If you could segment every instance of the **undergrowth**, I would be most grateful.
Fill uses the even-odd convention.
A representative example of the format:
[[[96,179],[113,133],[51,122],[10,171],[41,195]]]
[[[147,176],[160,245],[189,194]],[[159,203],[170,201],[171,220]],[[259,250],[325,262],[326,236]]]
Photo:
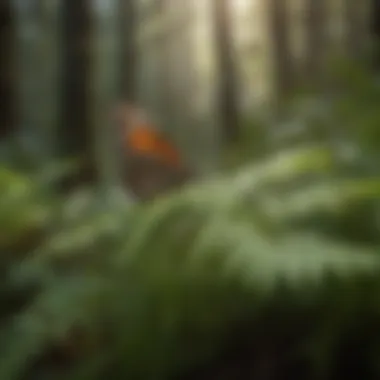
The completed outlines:
[[[116,207],[101,207],[96,195],[89,192],[80,197],[77,191],[66,198],[57,194],[42,179],[3,167],[0,171],[0,246],[2,275],[0,281],[1,319],[0,378],[5,380],[32,379],[249,379],[377,379],[380,375],[380,301],[379,214],[380,180],[374,160],[379,151],[373,127],[380,119],[368,102],[360,103],[352,97],[352,105],[344,110],[351,112],[356,104],[355,119],[343,116],[337,111],[328,118],[355,122],[368,131],[356,130],[344,134],[345,139],[307,137],[307,133],[294,140],[278,139],[272,151],[229,173],[188,186],[179,192],[142,204],[119,203]],[[346,141],[355,148],[355,154],[347,155],[342,147]]]

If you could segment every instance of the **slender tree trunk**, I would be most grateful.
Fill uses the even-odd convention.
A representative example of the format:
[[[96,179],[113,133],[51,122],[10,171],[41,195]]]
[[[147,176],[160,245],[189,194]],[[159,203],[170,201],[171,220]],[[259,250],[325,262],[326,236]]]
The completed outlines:
[[[40,75],[41,73],[38,66],[39,48],[40,26],[38,20],[38,5],[37,1],[25,1],[20,0],[13,3],[13,8],[15,19],[16,43],[15,58],[17,83],[16,81],[16,94],[17,130],[23,135],[31,133],[36,134],[38,128],[40,124],[41,114],[39,90]]]
[[[59,35],[59,18],[60,0],[19,0],[11,2],[15,11],[17,47],[16,51],[17,73],[17,110],[19,131],[26,148],[37,165],[49,163],[56,148],[55,137],[57,130],[58,117],[59,59],[60,40]]]
[[[310,82],[314,85],[320,83],[324,60],[324,55],[326,39],[325,40],[326,8],[325,0],[306,0],[306,45],[304,74],[308,82]]]
[[[77,0],[75,1],[64,1],[62,13],[63,20],[62,25],[63,41],[62,56],[63,64],[62,87],[62,103],[59,134],[60,142],[60,153],[63,157],[80,158],[79,167],[61,183],[61,191],[68,191],[78,186],[93,183],[97,176],[94,153],[92,147],[92,137],[90,113],[91,76],[92,42],[93,22],[91,12],[92,0]]]
[[[90,145],[89,97],[90,79],[90,52],[91,48],[90,39],[92,27],[91,23],[90,6],[91,0],[77,0],[73,1],[65,1],[63,11],[63,33],[64,37],[63,50],[63,54],[64,70],[62,78],[63,84],[63,105],[62,109],[60,135],[62,142],[61,146],[64,154],[80,154],[88,157],[90,155],[88,149]]]
[[[353,58],[359,58],[363,56],[365,44],[365,40],[367,36],[367,33],[365,33],[364,19],[364,15],[362,11],[364,6],[365,0],[360,1],[354,0],[344,0],[344,8],[346,27],[346,47],[349,55]]]
[[[156,54],[156,58],[158,66],[157,75],[158,73],[156,92],[156,99],[159,112],[159,121],[162,129],[167,130],[173,128],[175,121],[175,111],[173,112],[177,99],[174,99],[174,79],[171,66],[172,66],[173,37],[166,27],[167,23],[165,23],[165,27],[158,32],[156,46],[154,47]],[[157,2],[156,14],[151,16],[153,22],[166,20],[164,21],[171,23],[173,18],[167,18],[171,13],[173,3],[161,1],[163,2]]]
[[[291,27],[288,22],[289,16],[286,7],[286,1],[282,0],[270,0],[268,10],[270,20],[269,21],[273,47],[272,56],[274,67],[274,79],[276,96],[280,100],[286,97],[290,90],[293,89],[295,83],[294,67],[290,47],[290,38],[289,27]]]
[[[120,53],[119,49],[120,45],[119,14],[119,0],[109,0],[105,2],[102,0],[97,0],[92,2],[94,14],[94,47],[92,75],[93,91],[91,98],[93,131],[93,143],[96,160],[96,165],[99,175],[100,185],[107,202],[115,200],[115,195],[121,194],[123,169],[120,145],[120,137],[115,127],[112,123],[110,116],[113,106],[118,94],[119,66]]]
[[[136,40],[137,26],[137,5],[135,0],[119,0],[120,18],[120,27],[121,39],[120,37],[121,52],[120,63],[121,61],[120,74],[120,93],[123,98],[124,99],[132,103],[136,102],[137,86],[136,80],[137,76],[137,50],[136,46],[137,42]]]
[[[41,40],[41,45],[39,69],[42,73],[42,81],[39,88],[41,98],[41,111],[42,115],[41,124],[44,142],[47,145],[46,152],[50,158],[57,158],[58,142],[57,135],[59,128],[59,122],[61,105],[60,96],[62,92],[61,80],[62,66],[61,52],[62,40],[62,30],[61,26],[62,18],[62,6],[65,0],[40,0],[41,6],[40,10],[41,14],[40,18],[42,26]]]
[[[374,66],[378,73],[380,73],[380,1],[378,0],[372,0],[371,4],[371,8],[372,12],[369,14],[372,14],[372,17],[370,21],[370,25],[374,42]]]
[[[0,44],[1,48],[0,61],[0,138],[7,136],[11,132],[14,127],[14,76],[13,69],[14,32],[14,23],[11,6],[11,0],[4,0],[0,2]]]
[[[214,10],[214,19],[215,41],[217,55],[218,73],[218,107],[221,119],[223,131],[222,131],[224,139],[227,143],[236,141],[239,136],[239,115],[236,73],[231,21],[230,18],[231,13],[229,8],[230,4],[230,0],[213,0]]]

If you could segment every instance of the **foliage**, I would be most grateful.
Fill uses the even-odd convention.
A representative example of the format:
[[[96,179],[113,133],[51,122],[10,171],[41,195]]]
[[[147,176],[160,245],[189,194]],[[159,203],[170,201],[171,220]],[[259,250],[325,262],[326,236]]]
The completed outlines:
[[[319,143],[331,145],[335,152],[352,159],[357,163],[359,158],[363,158],[363,152],[368,161],[363,164],[368,169],[374,170],[378,157],[380,145],[380,111],[378,104],[380,97],[380,86],[379,77],[372,72],[365,66],[343,60],[339,60],[331,63],[323,80],[324,86],[318,89],[308,87],[304,85],[296,90],[283,101],[279,108],[262,111],[258,109],[251,115],[242,121],[242,131],[241,140],[228,155],[227,162],[233,166],[240,164],[248,159],[256,159],[285,148]]]
[[[54,192],[54,181],[64,169],[53,165],[41,172],[31,171],[27,159],[0,169],[0,245],[2,277],[0,281],[1,323],[0,379],[29,379],[209,379],[376,379],[380,377],[379,272],[380,223],[379,214],[380,180],[377,165],[380,145],[377,125],[380,121],[377,104],[380,93],[372,79],[347,69],[352,82],[345,81],[327,94],[302,96],[289,102],[285,119],[278,123],[271,123],[261,118],[247,123],[243,145],[230,154],[232,170],[151,202],[133,205],[117,200],[112,205],[104,203],[95,192],[75,192],[66,197]]]
[[[18,247],[18,255],[5,262],[2,284],[2,351],[0,357],[0,376],[5,379],[62,378],[96,379],[105,377],[143,379],[152,378],[221,377],[220,370],[227,379],[256,377],[265,378],[261,364],[268,359],[278,378],[285,378],[287,372],[293,373],[292,378],[306,378],[299,361],[307,368],[307,378],[333,376],[344,335],[365,337],[370,326],[370,340],[362,343],[359,350],[369,350],[363,365],[375,377],[379,338],[378,332],[379,294],[378,224],[365,213],[358,213],[363,201],[369,202],[372,212],[378,212],[380,180],[373,177],[356,178],[350,175],[330,148],[317,147],[282,153],[231,174],[188,187],[181,192],[150,203],[109,210],[96,208],[89,194],[85,205],[69,215],[73,199],[64,200],[51,196],[38,197],[34,181],[9,171],[2,170],[2,228],[7,239],[1,250],[4,258],[12,247]],[[375,230],[373,239],[367,239],[346,227],[346,215],[355,209],[355,225]],[[229,346],[239,351],[239,365],[232,352],[221,363],[216,360]],[[38,241],[31,243],[25,231],[39,230]],[[192,374],[193,368],[201,368],[208,363],[215,363],[211,373],[206,369]],[[330,227],[329,236],[324,230],[328,221]],[[30,243],[19,248],[19,240]],[[60,360],[51,355],[54,348]],[[238,374],[236,366],[240,367],[244,374]]]

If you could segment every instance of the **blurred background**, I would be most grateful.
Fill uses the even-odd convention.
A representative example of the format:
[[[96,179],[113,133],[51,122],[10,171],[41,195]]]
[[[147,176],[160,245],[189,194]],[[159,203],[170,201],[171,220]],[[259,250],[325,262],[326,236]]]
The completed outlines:
[[[187,1],[74,1],[3,1],[1,5],[1,138],[17,136],[36,155],[63,157],[85,152],[89,157],[106,149],[95,142],[110,134],[111,105],[123,99],[143,107],[149,112],[155,123],[165,130],[180,148],[189,164],[199,172],[209,172],[219,167],[221,157],[230,146],[240,139],[248,119],[273,117],[284,102],[297,91],[315,86],[331,91],[333,86],[327,74],[339,61],[342,66],[344,60],[376,67],[375,45],[379,33],[377,1],[314,1],[310,0],[264,1],[255,0]]]
[[[3,380],[24,379],[207,379],[380,379],[380,261],[378,256],[380,243],[380,0],[0,0],[0,270],[0,332],[3,346],[0,350],[0,376]],[[131,125],[156,142],[145,152],[128,140]],[[116,114],[119,104],[133,105],[124,113]],[[169,150],[181,158],[163,162]],[[138,108],[138,119],[129,119]]]

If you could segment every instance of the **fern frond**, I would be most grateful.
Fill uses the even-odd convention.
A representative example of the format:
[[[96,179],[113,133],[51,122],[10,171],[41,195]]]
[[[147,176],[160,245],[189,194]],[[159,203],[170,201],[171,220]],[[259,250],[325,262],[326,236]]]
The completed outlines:
[[[126,376],[134,378],[166,378],[217,353],[227,338],[231,337],[241,321],[249,323],[254,332],[248,339],[257,340],[262,329],[273,338],[298,328],[298,315],[304,315],[309,322],[308,337],[327,328],[329,320],[346,323],[345,312],[349,309],[353,321],[360,326],[359,311],[374,315],[380,306],[376,293],[380,288],[380,265],[379,246],[367,247],[349,244],[344,238],[322,236],[317,227],[307,232],[294,221],[302,215],[318,222],[318,213],[325,209],[329,215],[349,209],[352,204],[365,200],[377,202],[379,191],[378,178],[351,179],[346,176],[335,178],[331,175],[336,169],[330,151],[317,149],[286,154],[271,161],[202,183],[192,185],[179,192],[146,204],[120,207],[120,212],[89,208],[75,218],[55,218],[61,228],[49,232],[40,245],[20,264],[7,281],[15,286],[17,276],[46,278],[40,282],[40,289],[25,308],[21,310],[13,328],[24,329],[25,335],[18,335],[12,330],[4,336],[16,347],[0,357],[0,368],[7,368],[7,376],[16,375],[29,354],[44,348],[49,341],[60,340],[71,325],[95,323],[98,329],[95,335],[109,334],[110,342],[96,349],[104,370],[113,368]],[[42,340],[29,320],[35,321],[40,327],[45,323],[47,314],[54,327]],[[272,320],[278,320],[282,313],[290,317],[272,332]],[[312,338],[299,337],[303,345],[310,347]],[[31,340],[23,345],[23,337]]]

